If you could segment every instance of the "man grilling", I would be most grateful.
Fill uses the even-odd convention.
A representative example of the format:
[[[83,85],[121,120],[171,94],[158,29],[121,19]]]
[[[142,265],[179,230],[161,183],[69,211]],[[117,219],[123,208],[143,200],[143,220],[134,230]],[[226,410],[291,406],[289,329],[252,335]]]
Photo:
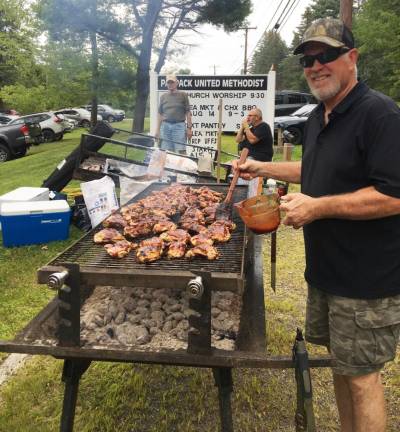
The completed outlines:
[[[312,343],[327,346],[334,360],[333,379],[342,432],[384,432],[386,428],[386,414],[384,394],[380,371],[387,362],[394,359],[400,331],[400,267],[398,258],[400,249],[400,111],[394,101],[357,80],[358,51],[355,47],[352,33],[341,21],[326,18],[315,21],[304,34],[303,40],[293,53],[302,55],[300,62],[311,91],[320,102],[308,119],[305,129],[302,161],[277,163],[248,161],[239,168],[244,178],[266,176],[285,181],[301,184],[301,193],[291,193],[283,197],[281,208],[287,214],[282,222],[295,228],[303,228],[306,253],[305,277],[308,283],[308,293],[306,317],[306,339]],[[237,162],[232,165],[238,170]]]

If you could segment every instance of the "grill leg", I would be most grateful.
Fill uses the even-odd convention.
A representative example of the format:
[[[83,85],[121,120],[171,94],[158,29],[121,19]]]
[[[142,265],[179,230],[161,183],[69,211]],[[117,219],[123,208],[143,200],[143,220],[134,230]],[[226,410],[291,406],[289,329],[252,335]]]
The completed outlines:
[[[233,425],[231,403],[231,395],[233,388],[232,372],[231,368],[225,367],[219,368],[213,368],[213,372],[215,384],[218,388],[219,405],[220,409],[221,427],[221,432],[233,432]]]
[[[80,269],[78,264],[70,263],[65,263],[64,265],[68,270],[68,277],[65,284],[58,290],[58,310],[59,314],[58,333],[58,345],[63,346],[80,346],[80,308],[81,304],[80,283]]]
[[[60,428],[60,432],[72,432],[73,428],[79,383],[80,378],[90,365],[91,361],[89,360],[65,359],[62,376],[62,381],[65,382],[65,387],[61,420]]]
[[[193,354],[201,354],[208,355],[212,352],[211,341],[211,275],[206,272],[198,272],[199,277],[193,280],[188,283],[189,301],[189,307],[194,313],[189,316],[189,320],[188,345],[187,352]]]

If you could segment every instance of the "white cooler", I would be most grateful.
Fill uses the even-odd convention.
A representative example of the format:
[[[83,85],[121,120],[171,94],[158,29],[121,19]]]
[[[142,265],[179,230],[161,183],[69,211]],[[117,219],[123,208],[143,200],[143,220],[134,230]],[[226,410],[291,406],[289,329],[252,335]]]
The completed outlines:
[[[0,216],[1,214],[1,207],[3,203],[10,202],[15,202],[38,201],[42,201],[49,200],[49,188],[29,187],[20,187],[5,194],[0,196]],[[1,222],[0,224],[0,231],[1,229]]]

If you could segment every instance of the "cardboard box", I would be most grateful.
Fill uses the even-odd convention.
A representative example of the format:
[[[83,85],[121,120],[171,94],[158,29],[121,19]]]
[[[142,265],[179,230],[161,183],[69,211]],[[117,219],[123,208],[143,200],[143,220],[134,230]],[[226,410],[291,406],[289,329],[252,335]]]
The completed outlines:
[[[1,214],[0,219],[2,224],[3,238],[3,245],[7,247],[45,243],[56,240],[63,240],[68,238],[69,234],[69,226],[71,211],[67,202],[63,200],[57,200],[53,201],[31,201],[25,202],[3,203],[1,209]]]

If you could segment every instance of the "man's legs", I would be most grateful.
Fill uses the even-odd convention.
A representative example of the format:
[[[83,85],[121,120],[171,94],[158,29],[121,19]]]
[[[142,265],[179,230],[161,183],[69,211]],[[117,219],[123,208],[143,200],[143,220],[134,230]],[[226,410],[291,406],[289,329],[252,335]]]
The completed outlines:
[[[384,432],[386,427],[386,406],[384,396],[383,386],[381,381],[380,372],[374,372],[369,374],[360,376],[353,376],[333,375],[335,392],[341,425],[341,432]]]
[[[184,122],[180,123],[176,123],[172,125],[171,129],[172,141],[174,142],[174,146],[175,152],[182,154],[186,154],[186,148],[185,144],[187,141],[186,130],[186,126]]]
[[[396,356],[396,348],[400,331],[400,296],[372,300],[347,298],[326,294],[309,286],[306,317],[306,340],[312,343],[327,346],[334,360],[333,374],[335,392],[341,423],[341,432],[384,432],[386,424],[386,411],[383,387],[380,376],[380,371],[386,362],[390,361]]]
[[[164,150],[174,151],[174,144],[172,141],[173,137],[172,130],[172,124],[166,122],[162,122],[160,130],[161,145],[161,149]]]
[[[353,408],[352,399],[348,383],[345,376],[333,373],[333,379],[336,401],[338,409],[341,427],[341,432],[353,432]]]

